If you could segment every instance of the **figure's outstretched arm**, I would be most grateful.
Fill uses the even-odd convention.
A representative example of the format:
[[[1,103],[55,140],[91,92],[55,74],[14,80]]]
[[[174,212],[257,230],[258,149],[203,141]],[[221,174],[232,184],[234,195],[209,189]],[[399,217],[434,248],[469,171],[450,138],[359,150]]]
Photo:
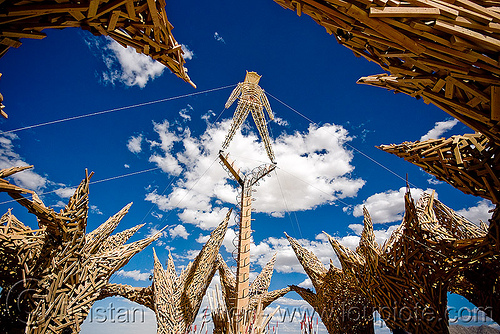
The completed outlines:
[[[274,115],[270,106],[270,104],[264,90],[262,90],[260,96],[261,101],[269,116],[271,120],[274,120]]]
[[[242,83],[238,83],[236,87],[232,92],[225,105],[225,107],[226,109],[230,107],[239,96],[241,94],[242,88]]]

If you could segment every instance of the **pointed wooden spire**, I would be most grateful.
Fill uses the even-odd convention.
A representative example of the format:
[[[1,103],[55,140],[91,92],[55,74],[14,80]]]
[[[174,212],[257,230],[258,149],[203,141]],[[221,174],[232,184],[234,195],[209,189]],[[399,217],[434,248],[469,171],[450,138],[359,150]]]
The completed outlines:
[[[166,270],[162,265],[153,248],[154,265],[152,286],[145,288],[138,288],[127,285],[117,284],[107,284],[99,298],[105,298],[110,296],[119,295],[150,308],[155,312],[157,320],[157,334],[184,333],[194,321],[206,291],[217,269],[216,259],[227,229],[229,219],[231,214],[231,209],[225,218],[211,234],[209,239],[195,259],[177,276],[172,256],[169,251]]]
[[[479,133],[456,136],[450,138],[432,139],[423,141],[407,142],[397,145],[382,145],[378,147],[382,150],[395,155],[422,168],[426,172],[449,184],[465,193],[482,197],[496,203],[500,202],[500,171],[498,167],[498,158],[500,151],[498,144],[493,143],[484,135]]]
[[[87,226],[89,180],[91,175],[87,174],[64,209],[59,213],[45,206],[36,194],[32,194],[33,199],[29,200],[22,195],[30,192],[14,186],[5,180],[0,179],[0,191],[6,192],[37,216],[40,229],[32,230],[23,224],[9,212],[0,219],[0,238],[5,241],[0,244],[0,275],[2,287],[2,301],[8,293],[11,298],[7,303],[2,303],[0,307],[0,327],[9,332],[19,330],[28,333],[59,333],[65,330],[78,332],[93,303],[99,297],[101,290],[108,281],[112,274],[122,267],[136,254],[158,238],[159,234],[128,244],[124,244],[130,235],[136,232],[139,226],[114,235],[110,235],[129,209],[130,204],[88,235],[84,234]],[[9,175],[24,169],[20,168],[0,171],[0,175]]]
[[[300,263],[310,278],[316,292],[292,284],[291,289],[296,292],[307,302],[312,306],[321,319],[330,334],[353,333],[353,334],[374,333],[373,318],[373,307],[358,286],[356,280],[342,272],[342,271],[331,264],[329,271],[313,253],[307,250],[299,244],[297,240],[289,236],[285,233]]]

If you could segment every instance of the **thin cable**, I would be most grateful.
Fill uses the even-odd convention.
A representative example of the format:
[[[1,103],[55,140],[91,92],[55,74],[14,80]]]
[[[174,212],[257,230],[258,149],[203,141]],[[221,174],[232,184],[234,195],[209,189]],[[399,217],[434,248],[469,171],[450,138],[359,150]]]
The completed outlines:
[[[106,110],[87,114],[76,116],[66,118],[37,124],[23,127],[3,132],[6,133],[13,133],[29,129],[50,125],[64,122],[78,119],[100,115],[118,111],[130,109],[150,105],[160,103],[183,98],[202,94],[220,90],[228,88],[235,86],[234,84],[221,87],[210,89],[203,91],[186,94],[152,101],[121,107]]]
[[[174,207],[175,208],[177,208],[186,197],[194,188],[198,183],[205,175],[211,168],[215,162],[216,160],[217,162],[218,157],[216,157],[212,163],[210,165],[202,174],[196,181],[188,191],[188,192],[184,194],[184,195]],[[162,222],[163,224],[169,218],[173,210],[170,210],[168,214],[164,219]],[[168,225],[164,225],[162,228],[162,229],[166,227]]]
[[[406,179],[382,164],[376,160],[372,158],[360,150],[356,148],[350,144],[346,142],[344,144],[363,156],[384,169],[402,180],[409,183],[411,185],[416,188],[418,188],[417,186],[407,180]],[[295,109],[279,99],[268,92],[266,92],[267,94],[285,106],[313,124],[314,124],[319,127],[318,123],[315,122]],[[331,132],[330,135],[332,135]],[[322,129],[324,128],[319,128]]]
[[[216,119],[212,122],[213,124],[216,123],[226,109],[227,108],[223,108],[223,109],[219,114]]]
[[[164,189],[160,196],[164,195],[164,194],[168,188],[172,185],[175,180],[178,179],[179,176],[175,176],[177,177],[172,177],[171,181],[168,184]],[[150,208],[149,210],[143,218],[140,223],[141,225],[147,217],[152,211],[155,206],[155,204],[153,203]]]
[[[329,196],[333,196],[335,197],[335,201],[339,201],[340,202],[346,206],[348,207],[351,206],[337,197],[323,190],[318,188],[312,184],[304,180],[290,172],[289,172],[282,168],[278,167],[276,167],[294,177],[303,182],[323,193]]]
[[[127,177],[130,176],[149,172],[160,169],[160,167],[157,167],[144,170],[129,173],[104,179],[89,182],[89,185],[100,183]],[[12,200],[4,201],[5,202],[0,202],[0,206],[1,205],[9,203],[16,202],[19,200],[13,199]],[[58,190],[51,190],[53,191],[49,191],[38,194],[36,195],[44,195],[56,192]]]
[[[278,181],[279,187],[282,195],[283,201],[285,205],[286,213],[287,213],[290,220],[290,223],[292,227],[294,234],[296,233],[295,230],[291,217],[289,213],[289,209],[285,198],[283,190],[280,183],[278,175],[275,168],[274,172]],[[302,234],[299,226],[299,230],[300,236],[302,239]]]

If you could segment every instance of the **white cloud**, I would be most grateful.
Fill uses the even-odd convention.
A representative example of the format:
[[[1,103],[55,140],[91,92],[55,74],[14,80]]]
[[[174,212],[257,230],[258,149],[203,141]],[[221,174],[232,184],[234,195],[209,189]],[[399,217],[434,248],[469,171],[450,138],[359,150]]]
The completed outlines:
[[[440,138],[443,134],[453,128],[459,121],[456,119],[452,119],[446,121],[436,122],[434,128],[428,131],[427,134],[423,135],[420,139],[420,141],[424,141],[430,139],[436,139]]]
[[[279,167],[268,177],[261,180],[258,190],[254,195],[256,201],[253,205],[257,212],[262,212],[281,217],[285,211],[309,210],[323,204],[334,204],[337,199],[356,196],[357,192],[365,183],[363,179],[350,177],[354,168],[351,164],[353,153],[345,149],[344,143],[350,140],[347,132],[343,127],[327,123],[321,127],[311,125],[307,131],[281,135],[272,141]],[[149,161],[156,163],[163,171],[180,177],[170,194],[160,195],[154,190],[146,195],[146,200],[157,204],[160,209],[165,211],[180,209],[179,217],[185,223],[194,224],[203,229],[212,229],[220,222],[227,211],[223,206],[236,204],[237,189],[235,183],[218,164],[218,154],[231,122],[227,120],[215,125],[207,124],[206,132],[196,138],[191,136],[189,128],[184,127],[182,132],[170,126],[168,122],[154,123],[154,127],[160,138],[160,142],[150,141],[152,151]],[[268,161],[261,139],[247,127],[243,136],[238,130],[228,150],[244,173]]]
[[[90,205],[90,209],[91,213],[92,213],[99,215],[103,215],[103,214],[100,210],[96,205]]]
[[[146,237],[147,238],[151,237],[155,235],[160,232],[161,228],[157,225],[153,225],[152,223],[149,223],[147,227],[148,227]],[[168,231],[163,230],[161,234],[160,238],[167,237],[168,235]]]
[[[274,120],[275,123],[279,125],[284,127],[288,127],[289,126],[289,122],[288,121],[284,119],[279,117],[275,117]]]
[[[208,110],[206,113],[199,117],[202,119],[207,123],[209,122],[210,118],[216,115],[214,111],[213,113],[213,110]]]
[[[115,274],[118,276],[124,277],[131,278],[137,281],[148,281],[151,274],[150,272],[146,272],[144,273],[139,270],[126,271],[124,270],[120,270]]]
[[[222,36],[219,36],[221,35],[217,32],[215,32],[213,37],[215,37],[213,38],[217,41],[225,44],[225,41]]]
[[[64,198],[70,198],[75,193],[76,189],[75,187],[62,187],[64,188],[59,188],[54,191],[59,197]]]
[[[306,279],[297,286],[304,288],[308,288],[312,289],[313,287],[313,286],[312,282],[310,278],[308,278]]]
[[[102,80],[106,83],[114,85],[121,82],[127,86],[138,86],[143,89],[150,79],[152,80],[161,75],[165,69],[164,65],[154,60],[150,57],[144,54],[137,52],[135,48],[129,46],[125,48],[121,45],[109,37],[105,37],[105,39],[96,38],[91,42],[87,40],[87,45],[96,55],[101,57],[107,69],[102,74]]]
[[[189,234],[184,226],[179,224],[174,227],[169,229],[168,231],[172,239],[177,238],[175,237],[180,237],[184,239],[188,239],[186,238],[190,235]]]
[[[456,213],[460,215],[477,224],[482,220],[486,224],[493,214],[489,211],[495,208],[489,200],[484,199],[476,203],[478,204],[472,207],[466,208],[456,211]]]
[[[372,219],[373,223],[386,223],[398,221],[402,219],[404,211],[404,196],[406,192],[406,187],[402,187],[398,190],[389,190],[385,192],[375,194],[366,199],[363,203],[355,206],[352,211],[353,216],[358,217],[363,217],[363,206],[366,207]],[[417,201],[425,190],[412,187],[411,192],[412,197]],[[431,193],[433,191],[428,188],[425,192]]]
[[[6,169],[4,168],[29,166],[20,155],[16,153],[13,141],[19,139],[16,134],[6,133],[0,133],[0,169]],[[47,186],[49,182],[46,177],[40,175],[33,171],[33,169],[29,169],[12,175],[11,177],[16,185],[37,192],[39,192]]]
[[[191,51],[187,45],[181,44],[181,48],[183,52],[183,58],[186,60],[192,60],[193,56],[194,56],[194,52],[192,50]]]
[[[136,136],[131,136],[128,141],[127,143],[127,147],[130,152],[135,153],[140,153],[142,150],[142,145],[143,137],[141,133],[140,135]]]
[[[191,116],[188,113],[192,111],[194,111],[193,110],[192,106],[188,104],[186,108],[184,108],[179,111],[179,115],[181,116],[184,121],[189,121],[191,120]]]
[[[149,161],[153,162],[165,172],[175,175],[179,175],[182,169],[179,164],[176,158],[171,154],[174,144],[181,141],[181,138],[175,134],[169,131],[170,123],[166,120],[161,123],[157,123],[153,122],[154,127],[154,131],[158,134],[160,138],[160,142],[150,141],[151,148],[160,148],[161,153],[156,153],[150,156]]]
[[[434,177],[430,177],[432,178],[427,179],[427,182],[432,185],[444,184],[443,183],[443,181],[441,181]]]

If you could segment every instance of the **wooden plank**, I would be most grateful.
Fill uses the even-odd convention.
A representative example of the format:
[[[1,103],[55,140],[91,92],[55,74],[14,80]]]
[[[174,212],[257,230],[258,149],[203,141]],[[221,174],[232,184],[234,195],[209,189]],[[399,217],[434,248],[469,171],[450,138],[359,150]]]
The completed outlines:
[[[1,30],[0,33],[1,36],[19,38],[27,38],[38,39],[42,39],[46,37],[46,33],[36,32],[35,31],[31,32],[14,31],[8,30]]]
[[[69,11],[69,14],[74,17],[77,21],[81,21],[85,19],[86,18],[84,14],[83,15],[82,11]]]
[[[426,49],[418,44],[410,38],[393,28],[387,24],[377,19],[370,18],[367,13],[355,5],[351,5],[348,10],[347,14],[355,18],[364,24],[386,36],[388,39],[400,44],[405,48],[418,55],[424,52]]]
[[[147,0],[147,2],[150,14],[154,24],[155,28],[159,28],[160,26],[160,22],[157,9],[156,6],[156,4],[154,0]]]
[[[500,86],[491,85],[491,105],[490,103],[491,108],[491,117],[490,115],[491,120],[496,121],[500,121]]]
[[[108,32],[111,31],[115,30],[116,24],[118,21],[121,11],[117,10],[118,11],[113,11],[112,15],[110,17],[107,30]]]
[[[128,0],[125,4],[128,16],[133,20],[137,20],[136,12],[134,6],[134,0]]]
[[[410,7],[370,7],[369,17],[401,17],[424,18],[438,18],[441,14],[440,9],[436,8]]]
[[[116,0],[118,1],[111,2],[106,5],[107,6],[101,7],[101,10],[99,11],[98,12],[93,19],[96,19],[101,16],[125,4],[128,0]]]
[[[14,47],[17,48],[23,44],[20,41],[5,37],[5,38],[0,39],[0,44],[6,45],[10,47]]]
[[[101,0],[90,0],[90,4],[89,4],[87,17],[89,18],[93,18],[97,13],[98,8],[100,1]]]
[[[41,15],[59,13],[66,13],[70,11],[83,11],[88,7],[85,5],[73,4],[69,4],[64,4],[38,5],[31,5],[13,6],[9,7],[7,16],[14,16],[37,15]]]
[[[456,34],[459,36],[477,43],[481,43],[496,51],[500,51],[500,40],[484,35],[472,30],[455,25],[449,23],[441,20],[437,20],[434,26],[436,29],[452,34]]]
[[[492,11],[480,5],[468,0],[455,0],[454,4],[458,5],[463,6],[463,7],[476,12],[483,15],[488,16],[489,16],[495,19],[495,21],[500,22],[500,14],[494,11]]]
[[[436,8],[440,9],[441,13],[441,15],[449,17],[454,19],[455,18],[459,15],[459,11],[443,4],[438,3],[430,0],[409,0],[407,1],[411,4],[416,4],[422,7],[429,7]]]

